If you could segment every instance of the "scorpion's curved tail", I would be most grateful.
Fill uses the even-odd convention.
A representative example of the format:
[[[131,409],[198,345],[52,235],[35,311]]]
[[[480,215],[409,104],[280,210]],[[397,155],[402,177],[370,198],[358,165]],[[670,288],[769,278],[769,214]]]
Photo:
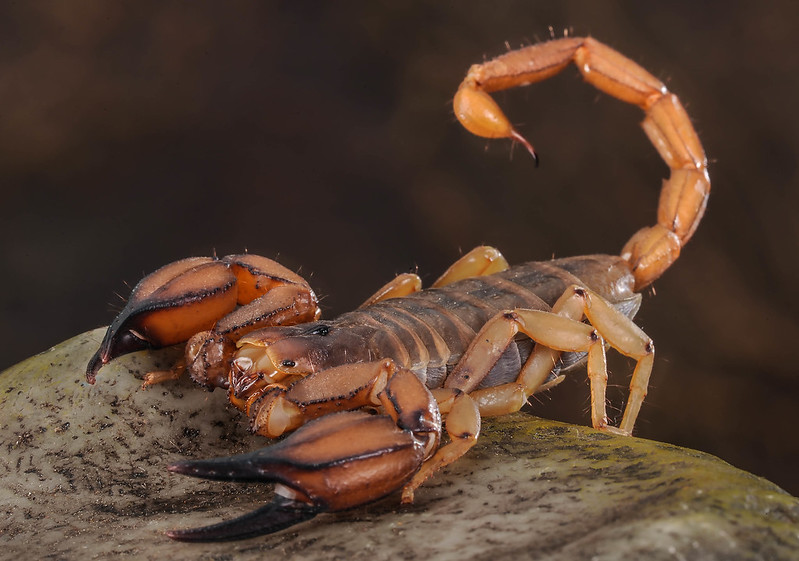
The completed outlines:
[[[660,197],[656,225],[639,230],[624,246],[621,255],[629,263],[635,279],[635,289],[640,290],[653,282],[678,258],[681,248],[692,236],[705,210],[710,188],[706,155],[688,116],[678,98],[667,90],[664,84],[640,66],[611,48],[591,38],[565,37],[513,51],[481,64],[472,66],[454,98],[454,113],[465,128],[476,135],[488,138],[509,138],[524,145],[537,161],[537,156],[531,144],[515,130],[488,92],[526,85],[549,78],[562,70],[571,62],[575,63],[585,80],[600,90],[621,100],[641,107],[646,114],[642,125],[647,135],[671,170],[671,177],[664,181]]]

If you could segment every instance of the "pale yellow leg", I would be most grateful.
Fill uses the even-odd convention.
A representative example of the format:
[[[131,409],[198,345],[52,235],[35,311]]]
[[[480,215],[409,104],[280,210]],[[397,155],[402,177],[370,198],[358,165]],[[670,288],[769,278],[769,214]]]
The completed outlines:
[[[447,379],[445,387],[471,392],[475,389],[505,351],[518,332],[522,332],[538,344],[557,351],[588,352],[592,346],[601,342],[601,338],[592,326],[546,311],[519,309],[498,314],[481,329],[457,366]],[[538,384],[542,383],[552,366],[553,353],[539,351],[532,354],[527,364],[531,361],[538,366],[535,370],[541,378]],[[508,386],[510,388],[521,385],[526,391],[524,373],[528,369],[526,365],[516,383]],[[495,388],[490,388],[482,391],[489,392]]]
[[[155,371],[149,372],[144,376],[144,380],[142,385],[142,389],[147,389],[152,386],[169,381],[177,380],[182,376],[186,369],[184,360],[182,359],[169,370]]]
[[[520,409],[531,395],[537,391],[549,375],[561,352],[588,352],[587,369],[591,388],[592,424],[595,428],[627,434],[631,433],[646,392],[653,361],[654,349],[651,339],[627,317],[620,313],[597,294],[581,287],[570,287],[553,307],[553,313],[529,310],[516,310],[498,315],[485,325],[446,382],[445,387],[469,392],[484,416],[503,415]],[[619,428],[609,426],[606,411],[607,368],[603,341],[620,352],[638,361],[631,380],[628,404]],[[520,330],[538,344],[522,369],[516,382],[474,391],[515,337]],[[590,321],[590,325],[581,322],[583,315]]]
[[[399,275],[387,283],[366,300],[359,308],[368,306],[380,301],[392,298],[401,297],[420,291],[422,287],[422,281],[418,275],[411,273],[405,273]]]
[[[441,287],[466,278],[487,275],[506,270],[509,266],[506,260],[497,249],[489,246],[479,246],[463,256],[450,266],[445,273],[432,284],[432,288]],[[388,282],[364,302],[359,308],[365,307],[386,299],[406,296],[422,289],[422,282],[418,275],[411,273],[405,273]]]
[[[413,503],[414,492],[420,485],[437,471],[455,461],[465,454],[475,444],[480,432],[481,424],[480,413],[477,406],[467,393],[458,393],[452,401],[445,423],[446,430],[451,440],[449,443],[439,448],[433,456],[423,464],[420,469],[403,489],[401,503]]]
[[[489,246],[479,246],[464,255],[449,267],[432,285],[433,288],[444,286],[463,279],[472,277],[488,275],[506,270],[509,266],[508,263],[498,250]]]
[[[622,433],[631,434],[647,391],[650,376],[654,361],[654,344],[644,331],[629,318],[614,308],[603,298],[591,290],[578,287],[573,287],[574,298],[584,299],[584,313],[589,322],[594,325],[611,347],[623,354],[637,361],[630,383],[630,395],[619,428]],[[602,360],[603,378],[597,382],[603,385],[602,395],[604,400],[604,386],[606,386],[607,375],[603,355]],[[591,359],[589,355],[589,376],[591,376]]]

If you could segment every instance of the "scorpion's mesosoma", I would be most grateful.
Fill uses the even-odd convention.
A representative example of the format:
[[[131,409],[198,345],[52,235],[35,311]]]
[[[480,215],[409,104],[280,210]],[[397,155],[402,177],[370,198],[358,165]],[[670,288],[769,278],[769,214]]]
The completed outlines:
[[[532,83],[553,76],[573,61],[586,80],[602,91],[645,110],[643,128],[672,172],[661,191],[656,224],[636,233],[617,256],[597,255],[509,266],[494,248],[479,247],[460,259],[426,291],[417,275],[405,274],[388,283],[357,310],[330,321],[320,321],[317,298],[305,280],[271,260],[253,255],[187,259],[163,267],[137,284],[124,311],[115,319],[86,371],[91,383],[102,365],[123,353],[187,341],[185,360],[170,371],[149,373],[145,386],[176,377],[185,369],[203,386],[227,388],[232,403],[248,413],[253,431],[271,438],[301,427],[283,441],[249,454],[213,460],[180,462],[169,467],[170,471],[212,479],[277,482],[274,502],[244,517],[204,528],[168,532],[171,538],[194,541],[244,538],[276,531],[323,512],[339,510],[370,502],[401,488],[403,502],[413,501],[413,491],[437,470],[461,457],[477,440],[482,417],[517,412],[532,394],[559,382],[563,369],[585,358],[590,382],[592,425],[599,429],[630,435],[645,395],[655,352],[650,338],[631,321],[640,304],[640,293],[673,263],[701,220],[710,188],[704,151],[681,103],[658,79],[616,51],[591,38],[565,37],[513,51],[470,69],[454,98],[455,115],[470,132],[488,138],[508,138],[523,144],[535,158],[533,147],[514,129],[488,92]],[[636,360],[627,404],[619,427],[609,426],[605,408],[607,345]],[[440,447],[443,413],[449,441]]]

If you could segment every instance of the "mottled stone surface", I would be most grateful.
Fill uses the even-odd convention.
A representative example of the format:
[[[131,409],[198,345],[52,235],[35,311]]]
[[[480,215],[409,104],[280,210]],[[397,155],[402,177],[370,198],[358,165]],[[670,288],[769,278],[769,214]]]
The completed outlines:
[[[186,544],[172,542],[161,533],[167,528],[202,525],[255,508],[270,499],[270,490],[262,486],[210,483],[170,474],[163,467],[179,458],[237,454],[265,443],[248,435],[240,415],[226,404],[222,392],[208,393],[185,381],[142,392],[137,375],[172,361],[175,351],[129,355],[102,369],[95,387],[85,383],[82,370],[103,335],[99,329],[77,337],[0,374],[0,495],[2,558],[107,559],[121,554],[153,559],[490,559],[796,559],[799,551],[799,501],[772,484],[705,454],[651,441],[606,435],[591,429],[546,421],[522,414],[485,421],[482,440],[467,456],[420,488],[413,506],[399,506],[397,496],[344,513],[328,514],[276,534],[232,544]]]

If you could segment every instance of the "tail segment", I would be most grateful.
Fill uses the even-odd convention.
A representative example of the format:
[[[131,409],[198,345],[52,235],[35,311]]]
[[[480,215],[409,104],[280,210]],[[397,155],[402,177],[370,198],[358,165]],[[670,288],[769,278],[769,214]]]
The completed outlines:
[[[710,184],[704,150],[686,112],[676,95],[669,92],[663,83],[637,64],[604,44],[591,38],[566,37],[512,51],[484,63],[471,66],[454,99],[454,112],[463,126],[472,133],[487,138],[509,138],[523,144],[538,162],[538,158],[531,144],[518,133],[488,93],[538,82],[559,73],[571,62],[575,63],[585,80],[600,90],[621,100],[639,106],[646,113],[642,125],[647,135],[671,170],[671,175],[662,186],[656,225],[639,230],[627,243],[620,254],[629,264],[636,280],[635,290],[639,290],[647,286],[664,273],[678,257],[682,246],[690,239],[703,215],[709,194]]]

